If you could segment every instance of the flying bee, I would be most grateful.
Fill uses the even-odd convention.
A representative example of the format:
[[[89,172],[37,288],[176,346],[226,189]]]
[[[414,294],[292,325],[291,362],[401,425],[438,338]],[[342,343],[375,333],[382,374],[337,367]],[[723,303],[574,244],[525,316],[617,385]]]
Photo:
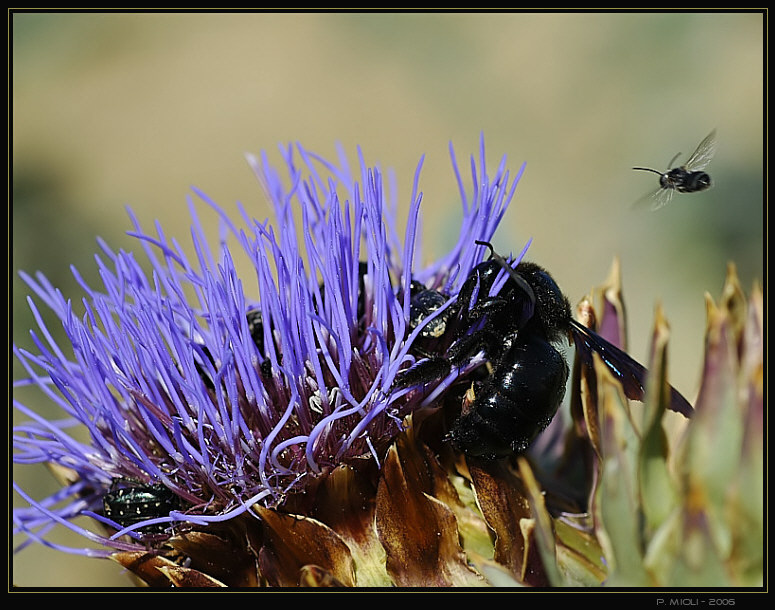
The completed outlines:
[[[715,153],[717,145],[715,128],[700,143],[697,148],[682,166],[671,169],[672,165],[681,153],[676,154],[670,162],[665,172],[643,167],[635,167],[631,169],[652,172],[660,175],[659,188],[640,199],[635,205],[639,206],[649,202],[651,210],[656,210],[669,203],[675,193],[691,193],[698,192],[708,189],[712,184],[711,177],[704,170],[708,165]]]

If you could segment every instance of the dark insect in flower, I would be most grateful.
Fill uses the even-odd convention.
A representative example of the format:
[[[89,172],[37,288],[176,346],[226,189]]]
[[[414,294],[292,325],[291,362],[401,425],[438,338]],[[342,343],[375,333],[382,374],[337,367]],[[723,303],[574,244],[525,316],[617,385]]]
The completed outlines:
[[[144,521],[169,515],[170,511],[178,509],[180,505],[180,499],[174,492],[162,484],[142,485],[136,485],[136,482],[125,479],[115,479],[109,491],[103,496],[103,515],[123,527],[127,527]],[[141,533],[162,533],[170,526],[164,522],[141,527],[137,531]],[[132,482],[132,486],[121,487],[120,485]]]
[[[413,344],[413,352],[424,357],[431,357],[433,346],[447,333],[448,327],[456,313],[454,304],[435,315],[452,297],[437,290],[430,289],[418,281],[412,280],[410,286],[409,329],[414,330],[425,322]]]
[[[260,371],[264,378],[272,376],[272,364],[268,356],[265,348],[264,325],[262,312],[258,309],[249,309],[246,314],[246,319],[250,335],[262,359],[260,366]],[[197,372],[201,380],[207,389],[211,391],[215,390],[214,378],[206,366],[195,360],[194,364]],[[209,349],[202,343],[196,341],[194,351],[201,351],[203,362],[206,360],[215,370],[216,367],[216,361]],[[278,362],[282,362],[282,357],[278,354]]]
[[[647,171],[660,175],[660,188],[640,199],[635,205],[639,206],[647,202],[651,204],[651,209],[656,210],[667,204],[676,192],[683,193],[691,193],[703,191],[709,188],[713,184],[709,175],[703,171],[715,154],[716,146],[716,133],[714,129],[709,135],[705,137],[694,152],[682,166],[670,169],[673,163],[681,153],[676,154],[668,165],[668,169],[664,172],[649,168],[641,167],[633,167],[634,170]]]
[[[411,281],[411,287],[410,314],[409,325],[411,329],[417,328],[423,320],[427,319],[430,315],[445,304],[449,297],[436,290],[428,289],[422,283],[415,281]],[[437,337],[442,335],[446,330],[446,320],[450,316],[440,316],[436,317],[423,327],[420,333],[420,337]]]
[[[475,267],[461,288],[456,305],[460,325],[456,328],[457,336],[443,356],[432,355],[402,374],[395,383],[397,388],[430,383],[471,362],[478,354],[483,353],[491,371],[482,381],[474,383],[474,398],[469,409],[456,420],[449,435],[455,447],[471,456],[493,459],[523,452],[552,420],[563,399],[569,371],[564,357],[553,345],[565,337],[574,342],[583,362],[591,366],[593,353],[597,353],[622,385],[628,398],[643,401],[647,371],[642,365],[595,333],[572,319],[568,300],[547,271],[534,263],[522,262],[516,268],[494,251],[489,243],[476,241],[491,249],[492,257]],[[693,407],[672,388],[671,409],[690,417]],[[489,294],[502,268],[508,273],[508,281],[496,295]]]
[[[359,261],[358,266],[358,285],[357,302],[355,314],[359,329],[363,330],[362,323],[366,308],[366,296],[365,279],[368,275],[368,263],[365,261]],[[323,282],[318,285],[321,303],[325,303],[326,296],[325,285]]]
[[[246,315],[249,332],[257,348],[259,353],[263,359],[260,365],[261,374],[265,377],[270,377],[272,374],[272,364],[265,348],[264,323],[262,312],[257,309],[250,309]],[[278,363],[282,363],[282,354],[277,354]]]
[[[265,352],[263,348],[264,338],[263,317],[261,311],[257,309],[253,309],[248,311],[246,315],[249,331],[253,340],[262,356],[264,356]]]

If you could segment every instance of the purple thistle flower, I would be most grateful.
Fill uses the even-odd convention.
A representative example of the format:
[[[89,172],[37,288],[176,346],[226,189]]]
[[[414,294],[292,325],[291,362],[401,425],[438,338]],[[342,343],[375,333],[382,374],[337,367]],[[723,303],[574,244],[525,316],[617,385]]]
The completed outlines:
[[[275,211],[275,224],[256,221],[241,205],[238,210],[245,227],[240,229],[224,210],[198,190],[196,196],[217,212],[223,229],[217,251],[212,251],[191,200],[193,258],[158,227],[147,233],[130,212],[136,238],[151,268],[147,273],[131,252],[113,252],[103,241],[97,261],[102,281],[100,289],[91,287],[73,270],[85,293],[82,313],[41,275],[20,274],[38,299],[28,298],[39,329],[30,333],[37,351],[12,348],[28,375],[13,386],[34,385],[63,410],[64,419],[50,422],[14,399],[14,406],[30,421],[13,429],[14,463],[47,463],[64,475],[67,485],[49,498],[37,501],[13,484],[30,506],[13,511],[14,527],[30,540],[53,546],[44,536],[54,525],[63,525],[107,547],[105,551],[65,548],[61,550],[96,555],[143,549],[169,524],[201,526],[238,517],[253,506],[280,507],[291,497],[308,489],[317,477],[340,465],[368,458],[380,463],[391,441],[401,431],[403,418],[439,395],[457,374],[429,388],[391,391],[397,374],[415,361],[410,349],[424,326],[409,327],[410,283],[414,280],[454,297],[471,270],[488,253],[474,241],[490,241],[513,195],[524,166],[513,178],[502,161],[492,179],[486,174],[483,138],[478,162],[471,158],[472,192],[468,194],[450,146],[464,213],[460,233],[450,253],[424,268],[414,268],[422,194],[419,189],[420,163],[415,174],[405,236],[398,236],[396,209],[379,168],[368,167],[359,151],[359,174],[353,175],[342,152],[333,164],[297,146],[282,150],[287,176],[281,176],[263,156],[249,160]],[[157,513],[145,502],[135,520],[127,520],[104,508],[103,499],[110,490],[154,489],[157,485],[175,495],[179,508]],[[72,347],[60,348],[49,333],[37,303],[47,306],[60,320]],[[110,538],[71,523],[76,516],[89,515],[116,531]],[[235,267],[236,243],[255,268],[255,277],[239,277]],[[68,430],[83,426],[89,440],[80,442]]]

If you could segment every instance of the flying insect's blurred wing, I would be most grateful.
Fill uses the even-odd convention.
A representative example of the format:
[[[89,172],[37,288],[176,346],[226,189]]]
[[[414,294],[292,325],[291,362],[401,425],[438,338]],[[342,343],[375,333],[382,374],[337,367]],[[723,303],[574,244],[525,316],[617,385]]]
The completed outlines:
[[[716,133],[715,129],[705,137],[691,156],[687,160],[683,166],[686,170],[691,172],[705,169],[715,154],[717,146]]]
[[[571,328],[576,349],[584,364],[591,367],[593,362],[593,353],[597,353],[609,369],[620,382],[627,397],[632,400],[643,401],[645,393],[645,384],[648,371],[630,356],[575,320],[571,320]],[[671,400],[669,408],[683,415],[688,418],[692,416],[694,411],[689,402],[676,390],[671,385]]]
[[[669,203],[675,193],[675,189],[661,187],[649,192],[637,200],[633,205],[633,209],[639,209],[641,210],[647,208],[653,211],[657,210]]]

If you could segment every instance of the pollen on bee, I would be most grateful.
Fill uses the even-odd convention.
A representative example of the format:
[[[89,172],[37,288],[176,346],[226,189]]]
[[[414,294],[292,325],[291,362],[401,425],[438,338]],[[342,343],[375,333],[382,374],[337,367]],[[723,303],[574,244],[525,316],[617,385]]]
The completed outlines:
[[[461,412],[464,415],[470,411],[476,399],[476,395],[473,383],[466,391],[463,397]]]

